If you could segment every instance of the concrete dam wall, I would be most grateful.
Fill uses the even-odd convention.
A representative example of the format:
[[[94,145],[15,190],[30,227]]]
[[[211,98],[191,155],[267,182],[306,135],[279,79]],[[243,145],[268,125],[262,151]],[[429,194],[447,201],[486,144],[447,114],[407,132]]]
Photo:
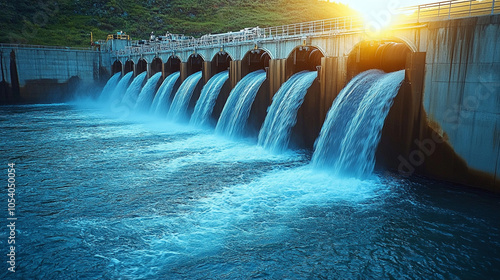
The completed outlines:
[[[9,45],[0,45],[2,76],[2,93],[0,97],[0,103],[38,103],[61,102],[69,99],[76,88],[87,85],[100,84],[108,78],[110,74],[108,69],[111,62],[109,53],[87,50],[29,46]]]
[[[466,163],[469,168],[481,171],[487,174],[484,183],[495,186],[498,190],[500,182],[500,16],[487,16],[482,17],[451,21],[431,23],[429,29],[423,104],[431,126],[435,124],[434,128]],[[447,165],[458,165],[457,162],[449,161]]]

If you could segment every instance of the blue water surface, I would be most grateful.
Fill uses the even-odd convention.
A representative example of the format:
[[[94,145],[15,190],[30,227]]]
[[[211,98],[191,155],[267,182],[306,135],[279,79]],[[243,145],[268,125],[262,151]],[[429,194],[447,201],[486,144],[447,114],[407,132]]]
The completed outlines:
[[[396,174],[380,171],[368,179],[340,179],[309,166],[310,151],[287,151],[280,154],[270,153],[251,140],[230,140],[207,130],[144,117],[120,118],[94,107],[71,104],[4,106],[0,107],[0,152],[5,183],[9,161],[16,163],[16,273],[7,271],[8,227],[0,229],[0,278],[5,279],[496,279],[500,273],[500,198],[495,195],[435,181],[403,178]],[[7,191],[4,187],[1,216],[2,223],[7,224]]]

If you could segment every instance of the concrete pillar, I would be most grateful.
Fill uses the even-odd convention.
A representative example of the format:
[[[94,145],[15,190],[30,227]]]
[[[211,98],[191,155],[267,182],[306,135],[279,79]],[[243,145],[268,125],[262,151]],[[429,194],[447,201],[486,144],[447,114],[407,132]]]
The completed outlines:
[[[204,61],[202,67],[202,75],[204,83],[205,84],[210,80],[212,76],[216,74],[217,73],[213,73],[211,65],[212,63],[209,61]]]
[[[229,79],[231,83],[231,88],[234,88],[238,82],[242,79],[242,72],[241,68],[242,62],[238,60],[236,60],[230,62],[229,75]]]
[[[320,121],[324,122],[327,114],[334,100],[347,83],[346,78],[347,80],[347,57],[322,57],[321,60],[321,67],[318,75],[320,83],[320,95],[319,99],[321,100],[318,108],[320,116]]]
[[[271,96],[271,99],[281,86],[286,80],[286,59],[273,59],[269,61],[268,76]]]
[[[12,50],[10,54],[10,61],[11,87],[12,99],[12,103],[18,103],[21,101],[20,86],[18,72],[16,60],[16,54],[14,50]]]
[[[146,68],[147,74],[146,74],[148,79],[153,75],[152,70],[152,65],[151,63],[147,63]]]
[[[181,84],[188,76],[188,64],[185,62],[181,62],[180,65],[180,76]]]

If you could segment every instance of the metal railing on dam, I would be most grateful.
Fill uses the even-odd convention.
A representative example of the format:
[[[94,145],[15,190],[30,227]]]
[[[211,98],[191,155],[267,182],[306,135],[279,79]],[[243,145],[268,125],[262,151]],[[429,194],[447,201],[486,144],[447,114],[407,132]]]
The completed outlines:
[[[19,44],[10,44],[0,43],[0,49],[27,49],[48,50],[54,50],[81,51],[96,51],[89,47],[85,48],[81,47],[80,48],[76,47],[53,46],[39,45]]]
[[[277,40],[298,39],[309,36],[338,35],[347,33],[362,32],[367,29],[367,24],[361,17],[349,16],[315,21],[263,28],[247,28],[237,32],[231,32],[220,34],[211,34],[205,35],[200,38],[193,38],[182,40],[172,40],[156,42],[152,42],[148,44],[130,46],[116,52],[116,56],[165,52],[177,50],[196,49],[215,47],[220,47],[258,41]],[[427,23],[427,22],[491,15],[500,13],[500,0],[452,0],[402,8],[392,11],[395,25]]]

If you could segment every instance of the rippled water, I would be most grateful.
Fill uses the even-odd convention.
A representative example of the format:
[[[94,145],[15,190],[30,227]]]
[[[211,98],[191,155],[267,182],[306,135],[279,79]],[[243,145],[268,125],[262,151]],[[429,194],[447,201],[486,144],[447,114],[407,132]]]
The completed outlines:
[[[314,169],[309,164],[310,152],[290,151],[278,155],[270,153],[254,143],[227,139],[209,131],[152,119],[133,120],[116,118],[90,106],[58,105],[0,107],[0,150],[6,174],[8,162],[16,162],[17,196],[16,274],[7,271],[7,227],[0,231],[2,279],[171,279],[405,279],[494,279],[500,274],[500,200],[498,196],[422,179],[412,181],[381,171],[367,180],[340,179]],[[2,211],[2,219],[6,224],[6,211]]]

